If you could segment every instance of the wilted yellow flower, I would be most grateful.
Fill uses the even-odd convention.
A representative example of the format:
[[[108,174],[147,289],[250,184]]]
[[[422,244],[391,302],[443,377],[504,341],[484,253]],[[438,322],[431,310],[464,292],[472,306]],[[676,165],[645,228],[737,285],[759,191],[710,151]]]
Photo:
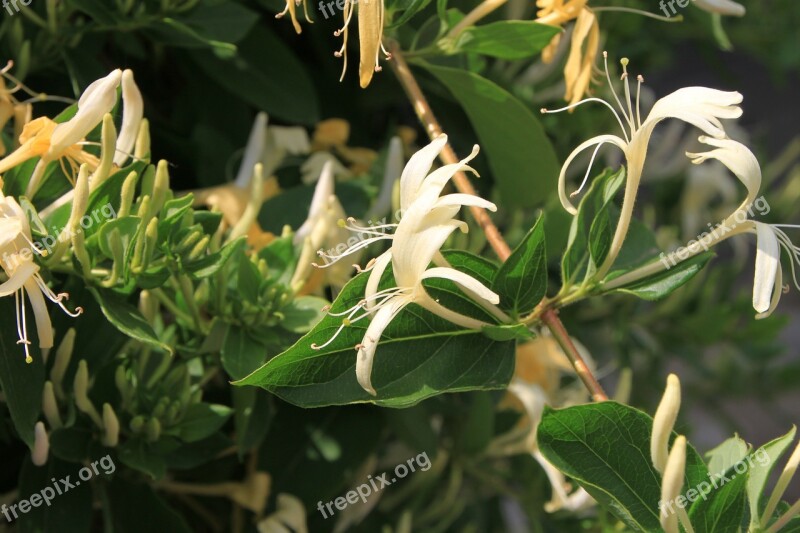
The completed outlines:
[[[314,22],[309,18],[307,7],[307,2],[304,0],[286,0],[286,6],[284,10],[276,15],[276,18],[282,18],[289,12],[293,26],[297,34],[302,33],[302,29],[297,19],[296,11],[296,7],[302,3],[304,15],[307,22],[312,23]]]
[[[365,89],[369,84],[374,73],[383,70],[379,63],[381,51],[385,54],[386,60],[392,57],[382,45],[384,18],[384,7],[383,0],[346,0],[343,12],[345,21],[342,28],[333,33],[336,37],[343,34],[343,43],[341,49],[334,53],[338,57],[344,57],[344,62],[340,82],[344,77],[347,66],[346,50],[348,35],[348,27],[357,3],[358,5],[358,22],[360,58],[359,66],[360,86]]]

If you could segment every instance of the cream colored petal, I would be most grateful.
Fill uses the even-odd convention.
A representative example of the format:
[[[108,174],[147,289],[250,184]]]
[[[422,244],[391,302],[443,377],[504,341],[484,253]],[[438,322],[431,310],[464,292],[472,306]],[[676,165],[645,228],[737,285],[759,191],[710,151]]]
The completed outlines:
[[[495,305],[499,304],[499,295],[494,292],[478,280],[467,274],[452,268],[442,267],[436,267],[426,270],[421,279],[439,278],[447,279],[471,291],[488,302]]]
[[[434,191],[437,197],[441,193],[444,188],[457,171],[468,171],[477,175],[476,171],[466,164],[476,157],[480,149],[478,145],[474,145],[471,153],[456,164],[449,164],[439,168],[429,174],[420,187],[420,193],[423,191]]]
[[[40,467],[46,464],[49,454],[49,438],[44,425],[43,422],[37,422],[34,427],[34,445],[31,454],[31,461],[35,466]]]
[[[577,214],[577,209],[571,202],[566,191],[566,173],[573,160],[582,152],[588,148],[602,144],[609,143],[618,146],[626,155],[628,151],[628,144],[622,139],[613,135],[601,135],[586,141],[577,147],[567,158],[562,166],[558,180],[558,188],[559,198],[565,210],[572,214]]]
[[[122,74],[121,82],[122,88],[123,114],[120,131],[116,146],[117,151],[114,157],[114,163],[121,167],[128,159],[132,152],[139,130],[143,116],[143,99],[140,91],[134,80],[133,72],[127,68]]]
[[[746,15],[746,10],[744,6],[731,0],[693,0],[694,5],[703,10],[710,12],[728,16],[736,16],[740,17]]]
[[[54,338],[54,333],[46,301],[42,292],[33,277],[26,280],[25,287],[27,295],[32,307],[36,324],[40,348],[45,349],[53,348]]]
[[[18,238],[22,233],[22,222],[17,218],[0,218],[0,260],[2,260],[2,253],[12,253],[9,251],[5,250],[6,246],[7,246]]]
[[[368,280],[365,288],[366,310],[371,311],[376,303],[374,297],[374,296],[378,291],[381,279],[392,258],[391,250],[387,250],[377,258],[368,278]]]
[[[773,292],[769,309],[762,313],[758,313],[755,318],[758,319],[762,319],[771,315],[777,307],[778,304],[783,291],[783,280],[782,269],[778,268],[776,271],[775,283],[773,288]]]
[[[730,119],[739,118],[742,114],[742,110],[738,105],[742,103],[743,97],[739,92],[729,92],[703,87],[686,87],[678,90],[660,99],[655,103],[641,129],[644,136],[648,138],[655,124],[666,118],[677,118],[693,125],[704,131],[708,135],[718,138],[726,137],[723,126],[719,119]]]
[[[419,150],[411,157],[403,170],[400,178],[401,198],[401,207],[403,210],[408,209],[418,192],[424,180],[429,173],[434,162],[449,139],[446,134],[442,134],[426,146]]]
[[[755,222],[757,245],[753,292],[753,307],[759,313],[766,313],[771,307],[771,303],[778,273],[781,268],[780,261],[780,244],[772,228],[767,224]]]
[[[297,231],[294,237],[295,244],[300,244],[313,230],[321,216],[323,215],[330,198],[334,195],[334,189],[335,183],[332,164],[329,161],[323,168],[319,179],[316,185],[309,210],[309,215],[305,222]]]
[[[32,276],[39,271],[39,267],[31,261],[26,261],[16,267],[15,271],[6,282],[0,284],[0,297],[9,296],[13,294],[22,288],[28,280],[32,279]]]
[[[257,114],[252,126],[242,160],[236,177],[234,181],[237,186],[241,188],[248,188],[253,174],[255,165],[261,161],[266,145],[268,116],[264,111]]]
[[[364,389],[373,396],[377,395],[371,381],[371,375],[377,346],[385,329],[397,315],[411,301],[406,297],[394,297],[376,312],[370,323],[357,353],[356,372],[358,382]]]
[[[493,203],[478,196],[470,194],[454,193],[439,198],[434,207],[435,208],[450,206],[474,206],[483,208],[493,212],[497,211],[497,206]]]
[[[651,439],[651,459],[657,471],[663,473],[666,466],[668,455],[668,444],[680,409],[681,399],[681,391],[679,378],[674,374],[670,374],[667,379],[666,389],[654,417]]]
[[[101,122],[104,115],[112,110],[117,100],[117,87],[119,86],[122,74],[121,70],[117,69],[105,77],[92,83],[86,90],[79,101],[77,113],[69,120],[56,126],[51,137],[51,144],[47,156],[51,158],[60,157],[63,151],[81,140],[88,134]]]

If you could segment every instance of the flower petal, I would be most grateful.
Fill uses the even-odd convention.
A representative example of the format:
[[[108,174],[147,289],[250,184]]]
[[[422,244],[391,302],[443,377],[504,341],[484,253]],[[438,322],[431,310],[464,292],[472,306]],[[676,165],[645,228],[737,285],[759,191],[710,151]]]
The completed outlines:
[[[499,304],[499,295],[494,292],[478,280],[471,276],[465,273],[452,268],[442,267],[436,267],[426,270],[422,276],[422,279],[436,278],[447,279],[471,291],[481,298],[494,305]]]
[[[371,311],[373,309],[375,302],[373,298],[377,292],[382,277],[387,267],[390,263],[392,258],[392,254],[391,250],[387,250],[376,259],[368,279],[365,290],[365,299],[368,301],[365,307],[367,311]]]
[[[736,16],[740,17],[745,15],[746,11],[745,7],[731,0],[693,0],[696,6],[699,8],[709,12],[729,16]]]
[[[114,158],[114,163],[121,167],[128,159],[133,149],[143,117],[143,99],[140,91],[133,78],[133,73],[130,69],[126,69],[122,74],[122,86],[123,116],[119,136],[117,140],[116,151]]]
[[[377,346],[384,331],[389,324],[410,301],[408,297],[397,297],[391,299],[382,307],[378,311],[372,319],[368,327],[357,354],[356,370],[357,380],[362,387],[373,396],[377,394],[371,382],[371,375]]]
[[[497,206],[493,203],[478,196],[470,194],[454,193],[440,197],[435,204],[434,208],[449,206],[474,206],[483,208],[493,212],[497,212]]]
[[[113,71],[107,76],[94,82],[85,90],[78,103],[78,111],[69,121],[59,124],[52,133],[50,148],[46,155],[51,158],[60,157],[63,151],[78,142],[91,132],[102,120],[104,115],[112,110],[117,100],[116,90],[120,83],[122,71],[118,69]]]
[[[780,267],[780,244],[772,228],[767,224],[756,222],[755,226],[757,238],[757,248],[753,292],[753,307],[759,313],[765,313],[770,310],[773,292]]]
[[[53,329],[46,302],[41,290],[36,283],[32,276],[25,282],[25,288],[33,310],[38,334],[40,348],[45,349],[52,348],[54,343],[54,338]]]
[[[441,134],[425,147],[419,150],[411,157],[403,170],[400,178],[401,200],[401,209],[405,210],[410,206],[425,178],[429,173],[433,163],[447,142],[448,138],[446,134]]]
[[[601,135],[586,141],[580,145],[568,156],[563,165],[558,180],[558,188],[559,198],[565,210],[574,215],[577,214],[577,210],[573,204],[569,201],[569,196],[566,192],[566,173],[568,168],[571,163],[581,152],[590,147],[606,143],[610,143],[619,147],[626,155],[628,151],[628,144],[622,139],[613,135]]]
[[[22,288],[28,280],[32,279],[32,276],[39,271],[39,267],[32,261],[26,261],[19,265],[10,276],[8,280],[0,285],[0,297],[8,296],[13,294]]]
[[[652,130],[658,122],[667,118],[676,118],[693,125],[702,130],[708,135],[718,138],[725,138],[726,134],[719,119],[728,119],[739,118],[742,114],[742,109],[738,106],[743,100],[741,93],[724,91],[703,87],[686,87],[678,90],[658,100],[654,105],[637,135],[641,134],[644,138],[644,144],[646,145]]]

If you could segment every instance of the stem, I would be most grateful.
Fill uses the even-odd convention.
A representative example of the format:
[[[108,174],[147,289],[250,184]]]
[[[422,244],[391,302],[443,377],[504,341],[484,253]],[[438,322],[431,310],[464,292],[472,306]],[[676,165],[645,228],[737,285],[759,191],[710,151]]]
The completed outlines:
[[[403,56],[402,52],[396,42],[391,42],[389,48],[392,58],[390,65],[412,104],[416,114],[432,140],[443,133],[442,129]],[[609,399],[571,340],[564,326],[553,309],[547,307],[542,315],[542,320],[551,331],[574,367],[576,373],[586,386],[595,401],[604,401]],[[511,254],[511,249],[485,210],[471,205],[470,211],[486,236],[488,242],[499,258],[504,262]],[[459,193],[478,195],[464,172],[457,172],[452,179],[454,184]],[[448,143],[443,148],[440,158],[444,164],[457,164],[459,159]]]
[[[404,89],[413,106],[418,118],[425,127],[431,141],[443,133],[442,129],[396,43],[392,42],[389,47],[393,59],[390,64],[394,72]],[[474,218],[485,234],[490,245],[500,259],[504,262],[511,254],[511,249],[505,241],[496,226],[483,208],[470,206],[470,211]],[[460,171],[453,176],[453,183],[458,191],[465,194],[478,195],[464,172]],[[459,159],[448,143],[444,147],[439,157],[444,164],[457,164]]]
[[[546,309],[540,319],[547,325],[553,336],[569,359],[573,366],[578,376],[592,395],[595,401],[605,401],[609,399],[602,387],[594,376],[572,341],[563,324],[558,317],[556,311],[552,309]]]
[[[798,500],[779,519],[768,529],[766,533],[776,533],[781,530],[784,526],[788,524],[790,520],[796,516],[800,511],[800,500]]]
[[[445,38],[448,39],[455,39],[460,33],[480,20],[498,8],[505,4],[507,0],[485,0],[470,12],[457,24],[449,31]]]

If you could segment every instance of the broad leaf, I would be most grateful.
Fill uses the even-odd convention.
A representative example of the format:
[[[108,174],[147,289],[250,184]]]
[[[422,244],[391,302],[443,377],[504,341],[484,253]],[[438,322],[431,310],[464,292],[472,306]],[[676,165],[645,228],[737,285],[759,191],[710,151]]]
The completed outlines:
[[[696,533],[722,533],[739,531],[744,517],[746,500],[747,472],[747,461],[737,462],[736,468],[725,471],[724,478],[728,480],[723,483],[722,478],[714,479],[715,486],[707,480],[700,486],[691,489],[684,494],[690,498],[694,495],[692,491],[699,495],[689,511],[689,516]]]
[[[547,284],[547,269],[546,248],[544,230],[544,221],[541,216],[522,242],[499,269],[492,285],[493,290],[501,296],[500,304],[503,309],[511,311],[516,316],[531,311],[542,299],[545,295]]]
[[[136,308],[109,290],[94,288],[88,288],[102,309],[103,313],[110,323],[127,336],[168,353],[172,355],[173,351],[169,345],[161,341],[148,323]]]
[[[676,266],[630,284],[614,289],[617,291],[631,294],[646,300],[657,300],[667,296],[685,284],[704,268],[710,259],[714,257],[714,253],[709,251],[677,264]]]
[[[530,109],[505,90],[494,83],[474,73],[459,69],[431,65],[420,61],[416,62],[436,77],[452,94],[464,110],[475,130],[505,204],[511,207],[530,207],[542,204],[554,193],[559,171],[559,164],[552,146],[540,122]]]
[[[549,44],[554,36],[561,32],[560,28],[531,21],[511,20],[491,23],[467,28],[458,36],[453,48],[452,52],[472,52],[504,59],[521,59],[533,56],[539,52]]]
[[[661,476],[652,464],[650,457],[650,443],[653,419],[637,409],[611,401],[556,410],[547,409],[538,428],[538,440],[541,451],[550,462],[589,492],[598,502],[607,507],[629,526],[638,531],[660,531],[659,504],[661,497]],[[687,446],[686,474],[688,488],[707,480],[707,470],[702,459],[692,447]],[[673,432],[672,439],[678,436]]]
[[[751,521],[750,522],[752,527],[759,525],[759,519],[767,502],[763,497],[763,493],[771,473],[778,462],[793,442],[796,434],[796,427],[794,427],[784,436],[777,438],[762,446],[750,456],[756,461],[750,465],[750,471],[747,488]]]

